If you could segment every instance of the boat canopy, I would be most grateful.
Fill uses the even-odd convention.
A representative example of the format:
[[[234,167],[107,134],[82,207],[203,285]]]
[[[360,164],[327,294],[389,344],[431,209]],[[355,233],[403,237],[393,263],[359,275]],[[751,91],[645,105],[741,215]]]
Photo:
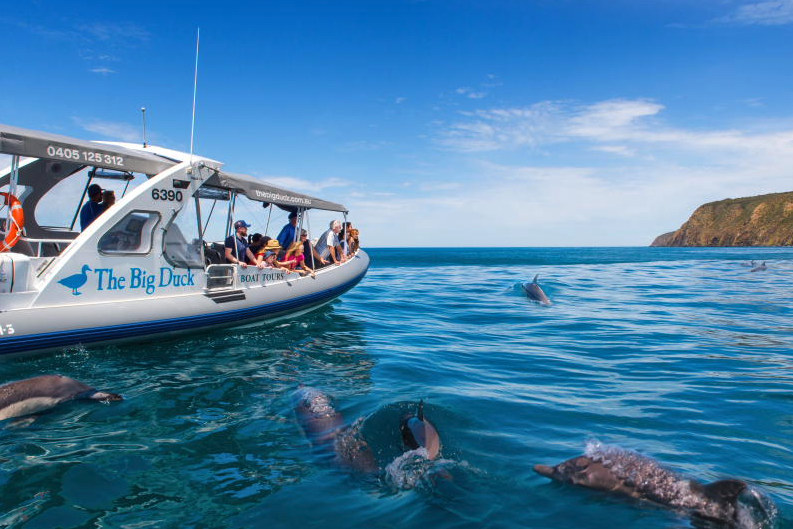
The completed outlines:
[[[179,162],[175,159],[119,145],[81,140],[69,137],[0,124],[0,153],[25,157],[58,161],[57,167],[39,168],[31,166],[20,173],[20,183],[36,188],[34,201],[26,201],[25,206],[37,201],[55,183],[85,166],[119,171],[125,174],[138,173],[153,176],[174,166]],[[213,175],[204,183],[208,186],[224,189],[244,195],[249,199],[267,204],[274,204],[289,211],[317,209],[347,213],[347,208],[343,205],[280,188],[247,175],[230,173],[215,169]],[[9,174],[0,178],[0,186],[8,182]],[[55,173],[61,174],[59,180],[51,181]],[[34,221],[30,227],[39,235]],[[38,185],[46,180],[51,184],[46,186]]]
[[[232,190],[243,195],[252,200],[277,205],[283,209],[292,211],[300,209],[316,209],[348,213],[347,208],[340,204],[327,201],[280,188],[247,175],[230,173],[222,171],[218,171],[206,181],[206,185]]]
[[[152,176],[174,166],[177,162],[159,156],[114,145],[81,140],[69,137],[0,124],[0,153],[28,157],[74,162],[101,168],[140,173]]]

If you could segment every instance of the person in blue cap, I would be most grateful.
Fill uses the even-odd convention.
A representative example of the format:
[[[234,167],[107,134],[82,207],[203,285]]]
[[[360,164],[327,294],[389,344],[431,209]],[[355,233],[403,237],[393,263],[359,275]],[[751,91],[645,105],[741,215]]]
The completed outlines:
[[[103,192],[102,188],[97,184],[91,184],[88,188],[87,193],[90,200],[84,204],[80,212],[80,219],[81,231],[84,231],[100,214],[104,212],[105,208],[101,203]]]
[[[298,216],[297,212],[293,211],[288,215],[288,223],[284,226],[279,234],[276,238],[282,248],[287,249],[291,244],[297,240],[297,234]]]
[[[234,223],[235,234],[226,238],[225,243],[225,254],[226,262],[233,264],[240,264],[243,268],[247,267],[247,262],[255,263],[256,259],[249,247],[247,240],[247,228],[251,226],[243,220],[239,220]],[[262,268],[261,263],[257,267]]]

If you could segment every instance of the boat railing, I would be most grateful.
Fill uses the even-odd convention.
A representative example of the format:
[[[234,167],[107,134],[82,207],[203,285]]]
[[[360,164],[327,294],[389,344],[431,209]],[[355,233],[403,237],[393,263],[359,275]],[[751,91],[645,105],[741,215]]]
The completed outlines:
[[[73,239],[53,238],[33,239],[35,238],[22,237],[10,251],[34,257],[53,257],[59,255],[73,242]]]
[[[222,289],[234,287],[237,265],[235,264],[212,264],[206,267],[207,279],[207,289]]]

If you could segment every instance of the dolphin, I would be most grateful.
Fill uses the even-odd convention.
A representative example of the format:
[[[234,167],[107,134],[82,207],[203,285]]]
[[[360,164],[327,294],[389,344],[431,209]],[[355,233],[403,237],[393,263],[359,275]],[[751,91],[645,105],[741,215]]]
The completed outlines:
[[[662,467],[654,460],[631,451],[613,447],[597,447],[583,455],[563,462],[555,466],[535,465],[534,470],[541,475],[558,481],[648,501],[670,508],[689,512],[696,518],[723,523],[733,526],[740,525],[752,508],[741,504],[744,497],[750,500],[754,499],[764,517],[768,516],[764,501],[758,498],[758,493],[743,481],[732,479],[726,479],[707,484],[688,479]]]
[[[532,282],[522,284],[522,286],[527,295],[529,299],[536,301],[542,305],[548,306],[553,305],[551,301],[544,292],[537,282],[538,276],[536,274]]]
[[[336,410],[330,397],[318,389],[307,387],[300,387],[294,395],[295,412],[299,423],[305,435],[314,448],[321,453],[331,456],[340,464],[360,472],[368,473],[375,472],[379,469],[372,451],[361,432],[363,422],[362,418],[347,427],[341,413]]]
[[[10,383],[0,386],[0,420],[36,413],[54,407],[63,402],[75,399],[86,399],[102,401],[115,401],[124,400],[121,395],[98,390],[74,379],[60,375],[43,375]]]
[[[751,272],[763,271],[767,270],[766,262],[764,260],[761,265],[756,266],[749,271]]]
[[[400,429],[405,446],[412,450],[420,448],[425,448],[427,452],[427,458],[431,460],[437,458],[440,452],[441,445],[440,438],[437,431],[432,423],[425,419],[423,409],[423,401],[420,401],[416,415],[407,415],[400,421]]]
[[[308,387],[300,387],[294,395],[295,411],[299,423],[306,436],[313,446],[321,448],[326,448],[331,445],[337,433],[344,425],[344,420],[342,416],[335,408],[329,396],[316,389]]]

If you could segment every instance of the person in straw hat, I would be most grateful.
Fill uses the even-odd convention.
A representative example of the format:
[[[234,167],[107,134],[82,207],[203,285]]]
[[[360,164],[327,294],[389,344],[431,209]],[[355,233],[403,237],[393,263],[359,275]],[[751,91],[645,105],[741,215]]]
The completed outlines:
[[[256,257],[257,263],[264,262],[265,258],[267,252],[273,252],[277,256],[282,250],[280,245],[276,239],[272,239],[268,237],[265,237],[265,243],[258,249]]]

